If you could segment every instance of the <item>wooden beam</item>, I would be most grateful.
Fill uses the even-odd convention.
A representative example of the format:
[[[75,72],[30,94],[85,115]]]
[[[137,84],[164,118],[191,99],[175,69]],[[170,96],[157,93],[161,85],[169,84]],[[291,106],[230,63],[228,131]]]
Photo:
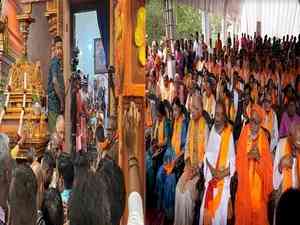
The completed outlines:
[[[71,117],[70,113],[71,111],[71,90],[72,89],[68,88],[70,84],[71,70],[71,64],[70,66],[71,58],[71,45],[70,47],[71,39],[71,35],[70,31],[71,31],[70,27],[71,23],[71,16],[69,0],[63,0],[63,10],[64,14],[63,19],[63,53],[64,51],[63,60],[63,71],[65,83],[65,87],[67,92],[65,98],[65,145],[66,151],[70,153],[72,148],[71,141],[71,134],[72,130]]]

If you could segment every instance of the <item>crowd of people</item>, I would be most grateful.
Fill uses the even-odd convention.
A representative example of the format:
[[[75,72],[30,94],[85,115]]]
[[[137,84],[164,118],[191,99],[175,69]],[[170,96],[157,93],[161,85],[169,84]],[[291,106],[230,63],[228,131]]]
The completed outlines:
[[[115,225],[119,224],[125,208],[125,183],[122,170],[110,156],[110,150],[103,144],[107,141],[104,135],[103,127],[99,126],[96,130],[96,135],[97,151],[82,151],[71,153],[67,153],[66,149],[62,149],[64,140],[64,119],[60,115],[57,120],[55,132],[53,133],[50,141],[42,157],[38,159],[34,153],[29,151],[25,154],[21,154],[19,145],[22,145],[22,139],[11,151],[8,135],[1,133],[0,136],[0,225],[81,225],[92,224],[97,225],[102,224],[111,225]]]
[[[146,162],[147,208],[163,214],[165,224],[184,225],[201,224],[234,224],[238,225],[287,224],[298,224],[292,207],[293,199],[299,199],[300,165],[300,36],[262,37],[256,33],[252,36],[244,33],[240,36],[228,34],[226,43],[222,43],[219,33],[213,47],[212,38],[205,44],[204,37],[197,32],[188,39],[173,40],[165,39],[159,42],[153,41],[147,49],[146,99]]]

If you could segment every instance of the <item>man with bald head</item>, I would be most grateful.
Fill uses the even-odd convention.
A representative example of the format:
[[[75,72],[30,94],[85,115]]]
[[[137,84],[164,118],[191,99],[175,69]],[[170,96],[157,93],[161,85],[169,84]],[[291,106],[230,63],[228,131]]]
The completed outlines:
[[[174,225],[193,224],[194,213],[195,203],[199,195],[197,191],[196,185],[199,180],[200,175],[200,171],[203,170],[203,162],[204,156],[206,149],[206,144],[208,139],[209,131],[208,125],[203,116],[203,109],[202,100],[201,96],[197,95],[193,95],[191,105],[191,120],[188,127],[187,139],[184,151],[185,166],[184,171],[179,180],[176,187],[175,208],[175,216]]]
[[[11,180],[12,170],[12,165],[13,161],[11,158],[9,148],[9,140],[8,136],[2,133],[0,135],[0,188],[0,225],[4,224],[8,221],[6,221],[7,216],[5,213],[7,206],[9,188]]]
[[[277,147],[274,164],[273,177],[273,188],[281,193],[285,191],[290,188],[299,188],[299,176],[300,168],[299,164],[300,156],[300,123],[294,123],[290,128],[288,137],[280,139]]]
[[[232,210],[230,190],[231,177],[235,174],[235,151],[231,124],[227,123],[226,114],[226,109],[223,102],[217,102],[216,106],[214,126],[212,128],[209,137],[205,155],[204,168],[205,188],[204,197],[202,203],[200,217],[200,225],[205,225],[210,224],[214,225],[223,224],[227,224],[227,220],[231,218]]]

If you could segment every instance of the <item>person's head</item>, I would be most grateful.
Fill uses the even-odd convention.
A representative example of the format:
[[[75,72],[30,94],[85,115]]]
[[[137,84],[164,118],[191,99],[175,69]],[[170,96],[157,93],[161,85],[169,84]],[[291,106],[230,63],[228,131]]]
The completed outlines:
[[[72,161],[70,155],[66,153],[62,153],[58,159],[58,164],[59,182],[59,191],[61,191],[61,192],[65,189],[72,189],[74,177],[74,169]]]
[[[212,81],[209,79],[211,78],[209,78],[205,85],[205,91],[207,96],[209,97],[212,93]]]
[[[264,97],[263,104],[264,110],[268,113],[271,111],[272,107],[272,97],[270,93],[268,91]]]
[[[33,171],[35,175],[37,182],[37,209],[40,210],[41,208],[42,203],[43,199],[44,189],[44,184],[43,171],[41,165],[36,160],[31,166],[31,168]]]
[[[109,193],[109,188],[103,177],[97,175],[97,174],[90,171],[85,171],[84,176],[81,176],[77,183],[75,181],[72,191],[68,205],[69,207],[68,212],[69,216],[70,224],[79,225],[111,225],[111,213]]]
[[[287,109],[287,113],[289,117],[293,117],[296,113],[296,102],[294,98],[290,98],[288,102]]]
[[[173,115],[175,119],[179,118],[182,113],[182,105],[178,97],[176,97],[173,102],[173,107],[172,105],[173,111]]]
[[[65,129],[63,128],[65,128],[64,117],[61,115],[60,114],[57,118],[56,125],[56,129],[57,137],[59,138],[59,142],[64,142],[65,133]]]
[[[101,150],[101,151],[103,150],[101,146],[101,142],[102,143],[105,141],[105,137],[104,130],[103,126],[98,126],[96,129],[95,135],[96,137],[96,142],[97,148]]]
[[[251,109],[250,122],[250,130],[252,135],[255,136],[257,135],[261,126],[262,121],[263,121],[265,114],[264,109],[260,106],[256,104],[254,105],[253,105]]]
[[[290,142],[294,148],[298,151],[299,154],[300,152],[300,124],[299,122],[297,123],[292,124],[289,130],[289,138]]]
[[[159,121],[162,121],[166,116],[166,111],[165,106],[163,102],[160,102],[157,107],[157,116]]]
[[[110,200],[109,201],[110,205],[111,223],[113,225],[118,225],[120,224],[120,220],[123,214],[125,208],[126,196],[125,183],[123,171],[121,169],[116,163],[110,160],[103,160],[96,172],[96,179],[105,179],[106,184],[109,191],[109,196]]]
[[[49,152],[45,152],[41,161],[42,171],[43,169],[44,184],[44,188],[47,190],[52,180],[52,177],[55,166],[55,161],[51,153]]]
[[[55,56],[61,59],[62,59],[63,55],[63,42],[61,37],[60,36],[56,36],[54,39],[55,51]]]
[[[215,127],[217,131],[222,131],[225,125],[226,121],[226,109],[224,103],[220,101],[218,101],[216,105],[215,112]]]
[[[192,96],[191,109],[191,117],[194,121],[195,120],[199,119],[202,115],[203,110],[202,99],[200,95],[195,94]]]
[[[11,213],[12,225],[36,225],[37,208],[36,204],[37,184],[36,178],[32,170],[28,165],[24,164],[19,164],[13,171],[12,178],[9,193],[9,204]]]
[[[168,87],[169,83],[169,79],[168,75],[165,74],[163,77],[164,85],[166,87]]]
[[[300,190],[298,189],[289,189],[286,191],[281,195],[276,208],[275,219],[275,225],[277,225],[298,224],[299,218],[299,208],[297,207],[300,201]]]
[[[7,199],[7,195],[9,188],[10,183],[11,181],[12,167],[13,161],[10,155],[9,143],[9,139],[7,135],[2,133],[0,133],[0,188],[0,206],[4,207],[5,206],[6,206]]]
[[[63,225],[64,223],[64,216],[63,205],[60,193],[57,189],[51,188],[49,188],[49,189],[45,191],[43,198],[42,209],[43,217],[45,221],[45,225]]]

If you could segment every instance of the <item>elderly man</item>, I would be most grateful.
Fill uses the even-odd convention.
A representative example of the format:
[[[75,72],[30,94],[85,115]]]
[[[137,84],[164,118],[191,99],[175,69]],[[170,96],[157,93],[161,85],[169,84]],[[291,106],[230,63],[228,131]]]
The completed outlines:
[[[2,225],[6,224],[6,220],[7,216],[5,213],[7,206],[9,188],[11,180],[12,169],[12,165],[13,161],[11,158],[9,150],[9,139],[6,135],[1,133],[0,136],[0,188],[0,225]]]
[[[235,225],[265,225],[269,224],[267,216],[267,203],[269,199],[269,195],[272,190],[272,167],[272,159],[270,151],[270,147],[266,132],[262,127],[262,123],[265,116],[264,110],[259,105],[253,105],[251,110],[250,121],[243,129],[237,144],[237,154],[236,165],[238,177],[238,183],[235,206],[236,220]]]
[[[55,159],[64,151],[64,145],[65,131],[65,127],[64,118],[61,114],[60,116],[58,116],[56,123],[56,130],[52,135],[49,143],[47,147],[47,151],[50,151],[52,155]]]
[[[226,121],[226,113],[225,105],[219,101],[216,106],[215,122],[210,134],[205,155],[204,169],[205,185],[205,192],[200,215],[200,224],[213,224],[215,225],[222,224],[226,225],[230,215],[230,211],[227,206],[231,206],[230,185],[231,178],[234,174],[235,170],[235,151],[232,131],[232,127]]]
[[[198,192],[196,187],[199,180],[200,171],[203,165],[204,155],[206,151],[206,145],[208,138],[209,133],[209,129],[206,121],[203,116],[203,110],[202,101],[201,96],[195,95],[192,97],[191,114],[191,120],[188,127],[187,139],[184,152],[185,166],[184,171],[179,180],[176,187],[175,208],[175,214],[174,225],[193,224],[194,216],[195,201],[198,199]]]
[[[274,166],[273,173],[273,186],[274,190],[278,190],[282,193],[291,187],[295,188],[299,188],[299,174],[300,146],[300,122],[292,125],[289,132],[289,136],[285,138],[280,139],[277,148],[275,156]]]

